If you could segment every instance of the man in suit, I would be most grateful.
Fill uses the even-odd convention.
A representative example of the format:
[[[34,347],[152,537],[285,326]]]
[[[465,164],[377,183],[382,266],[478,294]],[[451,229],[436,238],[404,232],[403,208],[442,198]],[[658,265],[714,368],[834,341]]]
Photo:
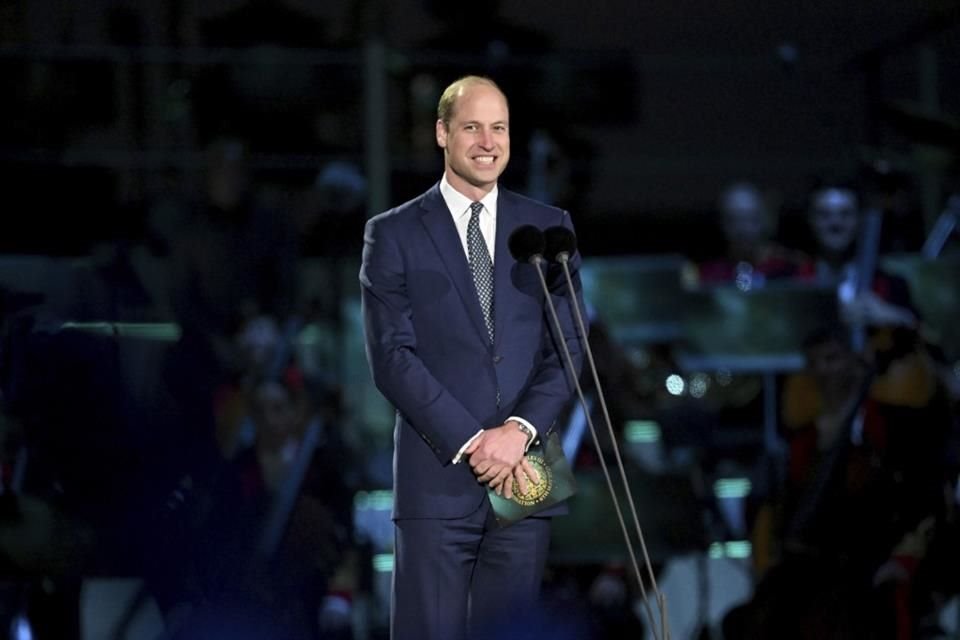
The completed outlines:
[[[440,182],[415,199],[368,221],[360,276],[367,354],[376,386],[396,408],[394,475],[395,559],[391,627],[393,640],[457,640],[520,621],[537,597],[546,559],[551,510],[499,529],[492,516],[487,486],[509,497],[515,484],[525,492],[527,478],[537,479],[524,454],[536,437],[551,430],[573,390],[571,376],[579,373],[582,345],[574,329],[566,284],[557,266],[547,270],[548,282],[564,328],[560,337],[550,324],[545,299],[534,264],[516,262],[510,255],[507,238],[521,225],[573,227],[568,213],[497,187],[510,155],[509,115],[506,97],[490,79],[469,75],[449,85],[440,99],[435,132],[446,163]],[[574,356],[576,371],[568,371],[559,350],[561,338]],[[578,259],[571,261],[579,297]]]

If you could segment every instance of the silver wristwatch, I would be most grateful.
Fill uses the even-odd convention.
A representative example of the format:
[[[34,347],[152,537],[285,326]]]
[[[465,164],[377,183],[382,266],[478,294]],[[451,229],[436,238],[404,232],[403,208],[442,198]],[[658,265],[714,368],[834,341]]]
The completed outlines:
[[[528,445],[532,442],[534,435],[532,431],[528,426],[521,422],[515,420],[519,430],[526,435]]]

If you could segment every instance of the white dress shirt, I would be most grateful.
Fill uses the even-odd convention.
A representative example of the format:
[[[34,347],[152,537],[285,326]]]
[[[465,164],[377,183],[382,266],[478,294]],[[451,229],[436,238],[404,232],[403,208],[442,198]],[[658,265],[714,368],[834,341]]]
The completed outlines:
[[[465,257],[469,255],[467,240],[467,228],[471,214],[470,206],[473,201],[459,192],[451,185],[444,174],[440,182],[440,192],[451,214],[464,250]],[[491,262],[495,264],[495,247],[497,212],[498,186],[496,185],[479,201],[484,205],[479,217],[479,226],[491,258]],[[537,429],[525,419],[517,416],[510,416],[507,421],[516,421],[526,426],[531,431],[532,435],[528,442],[527,449],[537,437]],[[482,428],[462,446],[453,460],[454,464],[460,463],[464,450],[483,432]]]

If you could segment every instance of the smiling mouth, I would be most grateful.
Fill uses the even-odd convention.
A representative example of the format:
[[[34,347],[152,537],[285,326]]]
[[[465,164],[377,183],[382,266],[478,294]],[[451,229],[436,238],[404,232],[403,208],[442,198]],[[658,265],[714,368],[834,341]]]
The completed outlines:
[[[490,165],[494,164],[496,160],[496,156],[491,156],[476,156],[472,159],[479,164]]]

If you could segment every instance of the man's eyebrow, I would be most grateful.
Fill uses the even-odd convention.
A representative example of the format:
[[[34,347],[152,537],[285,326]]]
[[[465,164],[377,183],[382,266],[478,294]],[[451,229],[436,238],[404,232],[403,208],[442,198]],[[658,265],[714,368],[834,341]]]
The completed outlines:
[[[498,120],[489,124],[493,125],[508,125],[509,121],[505,120]],[[482,122],[478,120],[469,120],[462,123],[463,125],[478,124],[482,124]]]

